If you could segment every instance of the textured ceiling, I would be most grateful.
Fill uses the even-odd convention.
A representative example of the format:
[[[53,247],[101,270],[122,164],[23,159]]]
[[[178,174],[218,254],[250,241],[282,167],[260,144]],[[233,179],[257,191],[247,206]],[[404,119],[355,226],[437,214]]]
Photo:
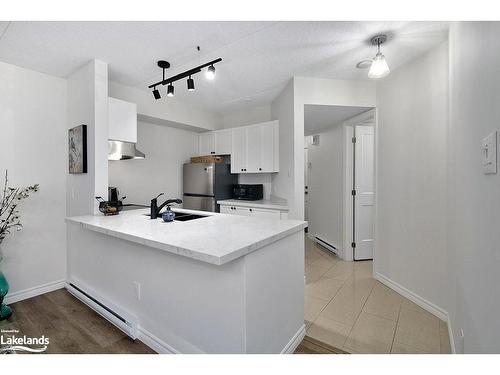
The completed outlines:
[[[369,107],[336,106],[323,105],[305,105],[304,114],[304,132],[306,136],[312,135],[323,132],[328,129],[341,123],[357,115],[370,110]]]
[[[223,61],[217,65],[217,77],[215,81],[206,81],[202,75],[195,76],[196,92],[187,92],[184,80],[176,85],[176,95],[190,103],[221,114],[272,102],[293,75],[345,79],[367,79],[366,71],[355,68],[356,62],[375,55],[375,48],[369,44],[370,37],[381,32],[389,33],[390,39],[382,48],[392,70],[446,40],[448,25],[444,22],[216,22],[0,22],[0,60],[9,63],[57,76],[66,77],[90,59],[97,58],[109,63],[109,76],[112,81],[146,90],[147,85],[161,79],[161,71],[155,65],[157,59],[166,59],[173,65],[166,75],[172,75],[217,57],[222,57]],[[201,54],[196,51],[196,45],[201,46]]]

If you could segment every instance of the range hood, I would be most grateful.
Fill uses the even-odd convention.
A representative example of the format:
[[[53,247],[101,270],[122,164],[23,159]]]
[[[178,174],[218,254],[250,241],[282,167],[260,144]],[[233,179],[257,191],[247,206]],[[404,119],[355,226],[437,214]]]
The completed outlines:
[[[132,142],[119,141],[115,140],[108,140],[108,160],[117,160],[140,159],[145,159],[145,154],[140,151],[136,149],[136,144]]]

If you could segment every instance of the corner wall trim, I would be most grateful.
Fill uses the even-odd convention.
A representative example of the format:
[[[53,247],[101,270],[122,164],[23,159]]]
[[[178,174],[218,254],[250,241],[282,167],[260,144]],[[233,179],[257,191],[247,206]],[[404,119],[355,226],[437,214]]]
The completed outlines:
[[[306,331],[305,330],[305,324],[303,324],[291,339],[285,347],[281,352],[281,354],[293,354],[295,350],[299,345],[302,341],[305,336]]]
[[[376,279],[387,286],[413,302],[430,313],[436,316],[440,319],[444,321],[448,322],[448,312],[439,307],[404,287],[381,274],[375,271],[374,275],[375,279]]]
[[[62,280],[58,280],[19,291],[13,293],[9,293],[5,298],[4,303],[11,304],[17,302],[40,295],[64,288],[65,284],[65,280],[63,278]]]

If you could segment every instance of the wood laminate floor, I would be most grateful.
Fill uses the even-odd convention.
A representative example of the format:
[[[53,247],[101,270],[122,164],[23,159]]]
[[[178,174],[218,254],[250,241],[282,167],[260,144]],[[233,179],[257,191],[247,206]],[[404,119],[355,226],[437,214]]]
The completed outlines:
[[[69,354],[151,354],[155,352],[138,340],[132,340],[112,324],[63,289],[52,292],[15,303],[9,306],[15,311],[11,318],[0,322],[0,332],[5,337],[14,335],[18,337],[25,335],[29,337],[38,337],[45,335],[50,341],[46,353]],[[10,333],[1,332],[12,330],[19,331]]]

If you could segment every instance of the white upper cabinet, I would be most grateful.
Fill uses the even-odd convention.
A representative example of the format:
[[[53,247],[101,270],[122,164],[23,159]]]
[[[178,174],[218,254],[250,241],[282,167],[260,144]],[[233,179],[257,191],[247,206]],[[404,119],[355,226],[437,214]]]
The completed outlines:
[[[214,131],[215,153],[218,155],[230,155],[232,150],[232,136],[231,129],[220,130]]]
[[[215,137],[214,132],[205,132],[199,134],[199,156],[214,155],[215,153]]]
[[[108,100],[108,139],[136,143],[137,141],[137,104],[109,97]]]
[[[231,173],[264,173],[279,172],[279,121],[271,121],[263,123],[252,125],[206,132],[199,134],[199,156],[214,155],[231,155]]]
[[[233,173],[262,173],[279,172],[279,125],[278,120],[264,123],[232,129],[232,134],[231,171]]]
[[[232,134],[232,141],[231,164],[231,173],[244,173],[244,169],[246,168],[246,129],[243,127],[239,128],[235,128],[231,130]]]
[[[200,133],[199,138],[199,156],[214,155],[230,155],[232,147],[231,146],[231,129],[225,129],[221,130],[213,131],[208,132]]]

